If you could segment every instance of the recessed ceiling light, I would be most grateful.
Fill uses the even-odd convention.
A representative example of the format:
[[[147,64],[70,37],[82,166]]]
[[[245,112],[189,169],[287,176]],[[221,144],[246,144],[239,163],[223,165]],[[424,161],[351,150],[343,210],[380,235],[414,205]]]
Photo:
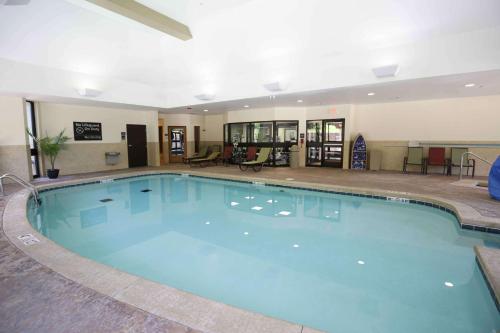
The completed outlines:
[[[299,244],[294,244],[293,247],[295,248],[299,248]]]
[[[244,232],[244,235],[249,235],[249,232]]]
[[[211,223],[208,221],[204,223],[207,225],[209,225]]]
[[[298,99],[297,101],[298,103],[302,103],[304,101],[302,99]]]
[[[244,108],[248,108],[250,106],[248,105],[244,105]]]
[[[360,265],[364,265],[366,263],[364,261],[360,260],[359,260],[356,262]]]
[[[445,281],[447,282],[444,283],[446,287],[451,287],[449,288],[454,287],[454,284],[451,282]]]
[[[250,209],[255,210],[259,211],[263,209],[264,208],[259,206],[255,206]]]
[[[370,96],[374,96],[376,94],[374,92],[370,92],[366,95]]]
[[[208,112],[208,109],[205,109],[202,111],[207,112]]]
[[[475,83],[470,83],[463,85],[468,88],[473,87],[475,87]]]

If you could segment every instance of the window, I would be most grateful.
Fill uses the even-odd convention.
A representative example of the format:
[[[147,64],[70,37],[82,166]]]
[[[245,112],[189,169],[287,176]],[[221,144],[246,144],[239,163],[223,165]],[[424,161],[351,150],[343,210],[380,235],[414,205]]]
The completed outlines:
[[[237,142],[238,143],[244,143],[248,142],[247,137],[249,125],[248,123],[232,123],[234,124],[230,124],[230,129],[231,141],[229,142],[233,143]]]
[[[260,123],[253,123],[252,138],[252,142],[255,143],[272,143],[273,141],[273,122],[264,122]]]
[[[310,142],[322,142],[322,121],[320,120],[318,121],[307,121],[307,141]]]
[[[298,131],[298,122],[294,121],[292,122],[276,122],[276,142],[279,143],[297,143]]]

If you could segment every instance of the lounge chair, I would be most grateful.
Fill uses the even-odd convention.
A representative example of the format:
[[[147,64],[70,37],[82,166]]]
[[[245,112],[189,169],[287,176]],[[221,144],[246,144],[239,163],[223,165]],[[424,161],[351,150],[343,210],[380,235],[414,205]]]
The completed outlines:
[[[256,172],[260,171],[268,159],[270,154],[273,148],[265,147],[261,148],[258,156],[256,160],[252,161],[248,161],[240,163],[239,166],[240,170],[245,171],[250,167]]]
[[[443,176],[446,172],[446,170],[448,165],[447,161],[445,157],[445,148],[443,147],[430,147],[429,149],[426,167],[426,169],[430,166],[439,166],[443,167]]]
[[[183,162],[186,164],[190,163],[191,160],[195,159],[199,159],[207,157],[208,149],[208,147],[204,146],[203,148],[202,146],[199,152],[200,153],[196,153],[189,157],[187,157],[183,158]]]
[[[212,152],[210,155],[205,158],[198,158],[190,160],[190,166],[197,164],[201,167],[205,167],[207,166],[212,162],[216,165],[218,164],[218,160],[220,153],[221,152]]]
[[[468,152],[468,148],[451,148],[451,157],[448,161],[448,175],[452,175],[452,168],[455,167],[460,167],[461,160],[464,153]],[[463,167],[467,168],[467,177],[469,174],[469,168],[472,168],[472,177],[474,177],[475,173],[475,160],[473,159],[466,158],[463,162]]]
[[[420,171],[422,174],[426,173],[426,160],[423,156],[423,148],[421,147],[408,147],[408,154],[409,155],[404,158],[403,167],[403,173],[407,173],[407,166],[410,165],[416,165],[420,166]]]

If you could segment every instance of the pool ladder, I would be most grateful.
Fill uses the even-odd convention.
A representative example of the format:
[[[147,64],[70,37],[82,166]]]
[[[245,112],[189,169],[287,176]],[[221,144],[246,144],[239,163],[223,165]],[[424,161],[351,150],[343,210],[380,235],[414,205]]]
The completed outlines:
[[[40,200],[38,191],[36,187],[17,176],[12,174],[5,174],[1,176],[0,177],[0,194],[5,197],[5,194],[3,182],[4,179],[9,179],[21,185],[25,188],[29,190],[30,190],[35,202],[35,205],[38,206],[41,204],[41,200]]]
[[[471,155],[477,158],[487,164],[491,166],[492,166],[492,163],[489,161],[471,152],[466,152],[462,154],[461,158],[460,167],[459,180],[462,180],[463,171],[464,161],[464,157],[470,155]]]

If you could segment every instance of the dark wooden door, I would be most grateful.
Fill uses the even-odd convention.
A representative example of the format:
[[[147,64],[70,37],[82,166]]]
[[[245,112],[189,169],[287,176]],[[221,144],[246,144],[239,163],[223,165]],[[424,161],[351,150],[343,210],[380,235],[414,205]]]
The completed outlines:
[[[146,125],[135,125],[127,124],[127,135],[128,153],[128,157],[129,167],[139,167],[148,165],[147,152],[147,146]]]
[[[194,139],[195,149],[195,153],[199,153],[200,145],[200,126],[194,126]]]

